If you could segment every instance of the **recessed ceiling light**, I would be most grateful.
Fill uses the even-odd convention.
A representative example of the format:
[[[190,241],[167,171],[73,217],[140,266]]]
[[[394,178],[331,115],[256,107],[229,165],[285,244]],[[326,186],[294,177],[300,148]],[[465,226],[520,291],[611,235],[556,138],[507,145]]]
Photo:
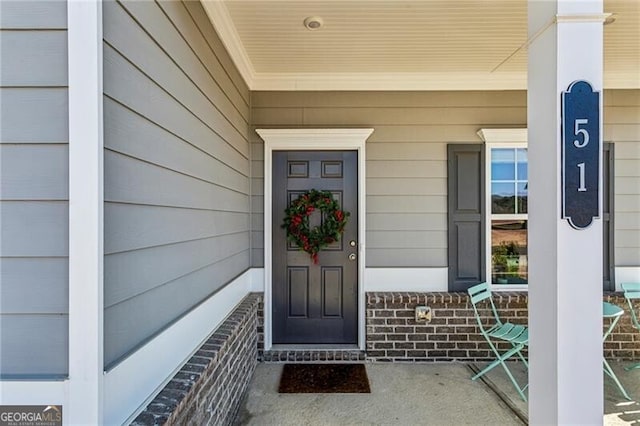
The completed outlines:
[[[323,21],[321,17],[314,16],[312,17],[308,17],[304,19],[304,26],[311,31],[320,29],[323,25]]]
[[[615,22],[617,17],[615,13],[611,13],[605,18],[604,22],[604,25],[608,25],[613,23]]]

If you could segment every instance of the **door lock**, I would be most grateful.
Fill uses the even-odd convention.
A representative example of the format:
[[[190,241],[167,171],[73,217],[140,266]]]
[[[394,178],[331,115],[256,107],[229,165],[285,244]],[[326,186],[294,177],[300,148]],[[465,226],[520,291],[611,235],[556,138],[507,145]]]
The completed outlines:
[[[357,244],[355,240],[351,240],[349,243],[350,246],[352,247],[356,247],[356,243]]]
[[[356,255],[355,253],[350,253],[352,254],[349,254],[348,258],[350,259],[348,260],[355,261],[357,256]]]

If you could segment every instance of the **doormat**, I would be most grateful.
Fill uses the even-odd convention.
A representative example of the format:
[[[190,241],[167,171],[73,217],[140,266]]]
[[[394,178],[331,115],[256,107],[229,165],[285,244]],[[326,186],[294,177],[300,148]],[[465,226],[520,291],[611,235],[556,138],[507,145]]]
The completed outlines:
[[[365,366],[364,364],[285,364],[282,373],[278,390],[279,393],[370,393],[370,388]]]

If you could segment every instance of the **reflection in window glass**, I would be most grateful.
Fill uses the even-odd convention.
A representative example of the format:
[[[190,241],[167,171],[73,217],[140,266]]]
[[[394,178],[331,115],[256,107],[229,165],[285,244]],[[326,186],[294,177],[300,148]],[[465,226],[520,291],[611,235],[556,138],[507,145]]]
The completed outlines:
[[[528,284],[528,255],[527,232],[527,220],[492,220],[491,225],[491,264],[492,280],[493,284]]]
[[[528,284],[528,276],[527,215],[528,209],[528,157],[526,148],[491,148],[490,186],[491,206],[491,246],[490,250],[491,256],[490,263],[491,280],[493,284]]]
[[[493,149],[491,152],[491,170],[492,180],[515,180],[515,149]]]
[[[515,188],[514,183],[492,183],[491,187],[492,205],[492,213],[501,213],[510,214],[515,212]]]
[[[521,214],[528,213],[528,183],[519,182],[517,185],[518,190],[517,191],[517,197],[518,203],[517,208],[517,212]]]
[[[524,181],[528,180],[528,164],[527,149],[516,149],[517,161],[517,179],[520,181]]]
[[[503,148],[491,150],[491,210],[492,214],[523,214],[527,213],[527,206],[528,178],[527,149]]]

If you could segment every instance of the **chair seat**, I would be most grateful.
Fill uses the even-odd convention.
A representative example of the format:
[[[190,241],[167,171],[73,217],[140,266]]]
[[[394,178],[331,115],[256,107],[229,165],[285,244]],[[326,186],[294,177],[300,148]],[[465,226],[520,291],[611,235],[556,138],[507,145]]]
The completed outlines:
[[[527,327],[520,325],[513,324],[506,322],[508,323],[497,324],[495,325],[487,331],[488,336],[517,344],[528,344],[528,331]]]
[[[623,309],[611,303],[607,302],[603,302],[603,318],[612,318],[617,317],[623,315],[624,311]]]

